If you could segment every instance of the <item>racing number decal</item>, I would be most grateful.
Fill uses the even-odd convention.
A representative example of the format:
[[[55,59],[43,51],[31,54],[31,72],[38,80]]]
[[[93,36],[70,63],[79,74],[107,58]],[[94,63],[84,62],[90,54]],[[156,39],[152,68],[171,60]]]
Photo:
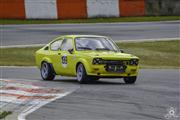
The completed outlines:
[[[67,67],[67,56],[63,55],[65,56],[62,56],[61,60],[62,58],[62,65],[63,67]]]
[[[62,56],[62,64],[67,64],[67,56]]]

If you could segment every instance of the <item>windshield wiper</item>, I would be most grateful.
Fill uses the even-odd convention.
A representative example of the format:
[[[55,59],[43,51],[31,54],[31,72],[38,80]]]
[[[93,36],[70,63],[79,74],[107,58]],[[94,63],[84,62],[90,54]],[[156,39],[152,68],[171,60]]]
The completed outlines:
[[[110,49],[106,48],[97,48],[94,50],[106,50],[110,51]]]
[[[78,49],[91,50],[93,49],[86,47],[78,47]]]

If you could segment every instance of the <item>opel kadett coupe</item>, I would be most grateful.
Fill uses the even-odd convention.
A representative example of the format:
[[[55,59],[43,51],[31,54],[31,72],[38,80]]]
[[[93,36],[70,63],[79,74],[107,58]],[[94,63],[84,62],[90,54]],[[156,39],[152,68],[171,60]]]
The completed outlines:
[[[67,35],[58,37],[51,42],[40,49],[36,53],[36,64],[40,70],[41,76],[43,80],[53,80],[56,75],[69,76],[77,77],[77,81],[80,83],[87,83],[92,81],[96,81],[101,78],[123,78],[126,84],[131,84],[135,83],[138,74],[139,64],[139,58],[133,55],[125,53],[118,47],[114,41],[109,38],[104,36],[88,35]]]

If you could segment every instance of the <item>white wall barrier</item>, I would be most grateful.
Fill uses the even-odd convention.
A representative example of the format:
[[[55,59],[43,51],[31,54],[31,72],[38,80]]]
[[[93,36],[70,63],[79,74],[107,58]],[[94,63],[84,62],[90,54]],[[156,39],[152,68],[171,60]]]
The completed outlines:
[[[37,19],[35,18],[42,19],[55,19],[59,18],[57,16],[57,9],[56,0],[25,0],[26,18],[29,19]]]
[[[119,17],[120,13],[119,12],[119,0],[87,0],[87,11],[89,19],[91,17]]]

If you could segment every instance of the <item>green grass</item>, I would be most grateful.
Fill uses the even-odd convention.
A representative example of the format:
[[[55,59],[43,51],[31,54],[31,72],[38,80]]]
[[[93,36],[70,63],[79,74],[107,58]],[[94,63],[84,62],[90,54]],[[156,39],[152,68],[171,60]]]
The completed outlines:
[[[0,19],[0,24],[51,24],[68,23],[103,23],[120,22],[142,22],[159,21],[167,21],[176,20],[180,20],[180,16],[150,16],[148,17],[127,17],[111,18],[99,18],[83,19],[78,19],[62,20],[25,20],[9,19]]]
[[[9,111],[2,111],[4,112],[0,112],[0,119],[3,119],[7,116],[13,113]]]
[[[176,40],[172,41],[163,41],[143,42],[122,42],[118,43],[118,45],[120,48],[125,50],[125,52],[130,53],[139,57],[140,59],[140,63],[141,67],[146,68],[146,67],[151,68],[180,68],[180,54],[179,56],[180,50],[180,40]],[[35,65],[34,58],[34,54],[37,49],[39,49],[39,47],[36,47],[32,48],[2,48],[0,49],[1,55],[0,64],[1,66],[5,66],[9,65],[11,66],[15,65],[22,66],[33,66]]]
[[[125,52],[131,53],[139,57],[140,59],[140,63],[143,68],[149,67],[154,68],[180,68],[180,40],[175,40],[177,41],[165,41],[147,42],[130,42],[118,43],[119,47],[125,50]]]
[[[31,66],[35,65],[35,59],[33,58],[35,58],[34,54],[35,56],[35,51],[39,49],[39,47],[28,47],[26,48],[0,48],[1,57],[0,61],[0,65],[4,66],[8,65],[6,66],[14,66],[12,65],[21,66]]]

